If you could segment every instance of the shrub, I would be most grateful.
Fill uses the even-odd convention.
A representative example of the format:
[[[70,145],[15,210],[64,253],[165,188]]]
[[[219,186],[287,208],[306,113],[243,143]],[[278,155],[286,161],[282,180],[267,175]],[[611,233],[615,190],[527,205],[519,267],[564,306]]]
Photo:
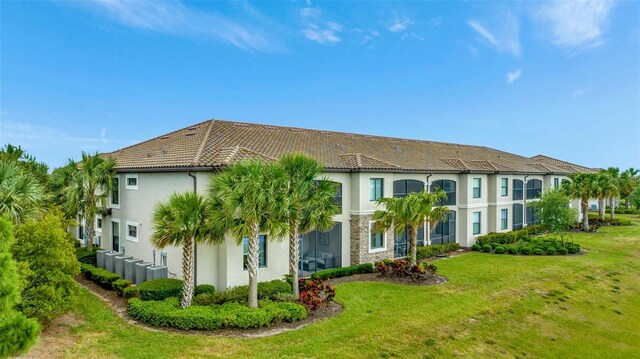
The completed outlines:
[[[430,276],[435,274],[437,270],[436,266],[432,264],[428,264],[424,262],[412,266],[405,259],[399,259],[394,261],[389,265],[387,265],[383,262],[376,263],[376,267],[381,276],[389,276],[399,278],[410,278],[417,281],[421,280],[425,280]]]
[[[473,246],[472,244],[471,250],[474,251],[480,251],[482,247],[478,244],[474,244]]]
[[[486,244],[482,246],[482,251],[485,252],[491,252],[492,248],[490,245]]]
[[[486,245],[499,244],[510,244],[516,242],[517,239],[516,232],[498,233],[493,232],[486,235],[480,236],[476,239],[477,243],[482,246]]]
[[[103,288],[111,290],[113,287],[112,283],[121,278],[118,275],[101,268],[97,268],[91,265],[87,264],[81,264],[81,272],[87,279],[91,280]]]
[[[281,280],[273,280],[268,282],[262,282],[258,283],[258,299],[270,299],[275,300],[280,299],[281,294],[292,294],[292,287],[288,282]],[[243,303],[247,301],[248,295],[248,286],[238,286],[227,289],[224,293],[219,293],[214,296],[216,303],[220,304],[224,302],[236,302]]]
[[[527,246],[520,248],[520,252],[524,255],[530,255],[532,252],[532,248]]]
[[[207,293],[213,295],[216,293],[215,287],[213,285],[207,284],[203,284],[195,286],[194,291],[194,296]]]
[[[544,250],[540,248],[536,248],[533,250],[533,254],[536,255],[542,255],[544,252]]]
[[[75,249],[75,251],[78,262],[88,264],[95,266],[97,265],[97,261],[96,257],[97,249],[92,251],[87,251],[86,247],[80,247]]]
[[[216,301],[216,299],[213,294],[207,293],[200,293],[202,294],[195,295],[193,299],[193,303],[194,305],[205,306],[214,304]]]
[[[441,255],[459,250],[461,246],[457,243],[449,243],[445,244],[440,245],[436,244],[426,246],[418,247],[417,250],[417,260],[419,261],[439,255]]]
[[[548,246],[545,253],[548,255],[555,255],[556,253],[556,248],[551,246],[549,248]]]
[[[309,279],[305,278],[301,278],[299,281],[300,294],[299,301],[303,304],[310,310],[316,310],[321,306],[332,301],[335,296],[335,287],[328,284],[319,278],[313,278]]]
[[[125,288],[124,289],[122,295],[125,298],[139,298],[140,296],[139,290],[137,286],[135,285],[131,285]]]
[[[577,253],[578,251],[577,247],[573,246],[574,245],[570,245],[567,247],[568,253],[573,254]]]
[[[370,273],[374,273],[374,265],[371,263],[365,263],[346,267],[334,268],[321,271],[312,274],[311,278],[317,278],[325,280],[328,279],[349,276],[357,274]]]
[[[133,284],[130,280],[124,279],[118,279],[112,283],[112,288],[119,294],[117,295],[123,296],[124,289]]]
[[[517,254],[518,252],[518,247],[514,246],[509,246],[511,247],[507,247],[507,252],[510,254]]]
[[[505,247],[504,247],[500,245],[495,248],[495,253],[497,254],[501,254],[505,253]]]
[[[259,308],[253,309],[238,303],[226,303],[222,305],[198,306],[192,306],[182,309],[179,305],[179,299],[171,297],[161,301],[145,301],[135,298],[129,301],[128,311],[132,318],[153,326],[168,327],[186,330],[214,330],[228,328],[239,328],[244,329],[262,327],[281,322],[294,322],[306,318],[307,312],[303,306],[290,302],[279,302],[261,301]]]
[[[557,250],[557,253],[560,255],[566,255],[568,252],[567,248],[563,247],[559,247]]]
[[[172,297],[180,297],[182,292],[183,282],[184,281],[172,278],[162,278],[146,281],[140,284],[138,288],[140,292],[141,300],[163,300]]]

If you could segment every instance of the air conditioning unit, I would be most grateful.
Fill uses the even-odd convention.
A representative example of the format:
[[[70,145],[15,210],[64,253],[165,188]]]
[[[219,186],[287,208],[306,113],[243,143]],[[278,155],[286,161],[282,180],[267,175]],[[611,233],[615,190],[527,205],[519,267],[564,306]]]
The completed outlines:
[[[139,263],[135,263],[135,284],[138,285],[145,281],[146,281],[146,271],[147,267],[152,266],[152,263],[148,262],[143,262]]]
[[[115,257],[120,255],[120,253],[111,251],[111,252],[105,254],[105,268],[107,271],[114,272],[115,268]]]
[[[105,257],[106,253],[110,253],[112,251],[110,250],[98,250],[96,254],[96,266],[99,268],[105,269]]]
[[[150,266],[146,268],[146,280],[158,279],[163,278],[167,278],[168,272],[168,268],[165,266]]]
[[[134,256],[120,255],[115,257],[114,262],[114,268],[115,268],[114,272],[120,276],[122,278],[124,278],[125,270],[124,265],[124,261],[127,259],[132,259],[133,257]]]
[[[141,263],[144,261],[141,259],[132,258],[128,259],[124,259],[124,279],[130,280],[131,282],[135,282],[135,267],[137,263]]]

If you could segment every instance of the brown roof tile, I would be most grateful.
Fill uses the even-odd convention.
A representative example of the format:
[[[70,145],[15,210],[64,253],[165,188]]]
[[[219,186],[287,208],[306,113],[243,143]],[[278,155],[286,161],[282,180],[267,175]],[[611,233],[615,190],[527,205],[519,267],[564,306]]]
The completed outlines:
[[[530,158],[534,160],[547,165],[550,165],[561,170],[561,172],[570,173],[595,173],[599,170],[575,164],[557,159],[550,157],[542,155],[537,155]]]

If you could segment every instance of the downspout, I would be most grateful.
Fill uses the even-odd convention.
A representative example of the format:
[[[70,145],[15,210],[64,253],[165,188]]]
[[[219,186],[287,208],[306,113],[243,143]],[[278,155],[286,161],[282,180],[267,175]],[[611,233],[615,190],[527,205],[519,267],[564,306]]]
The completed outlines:
[[[527,226],[526,218],[527,200],[527,179],[529,176],[530,175],[525,175],[524,179],[523,188],[523,228]]]
[[[431,245],[430,237],[431,229],[431,225],[432,224],[428,223],[426,225],[426,237],[425,239],[427,243],[427,245]],[[426,184],[425,184],[427,193],[428,192],[430,192],[430,182],[429,180],[432,175],[430,172],[426,177]]]
[[[197,285],[197,257],[198,259],[197,252],[197,243],[195,243],[194,246],[194,284]],[[197,176],[193,175],[191,171],[187,171],[187,175],[193,179],[193,192],[197,194]]]

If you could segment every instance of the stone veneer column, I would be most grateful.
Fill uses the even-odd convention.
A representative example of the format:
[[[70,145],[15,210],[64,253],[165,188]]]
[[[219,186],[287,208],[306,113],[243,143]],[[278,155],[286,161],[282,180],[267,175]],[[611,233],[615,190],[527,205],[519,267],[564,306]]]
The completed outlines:
[[[350,217],[350,234],[351,240],[350,245],[351,261],[351,265],[376,262],[385,259],[393,259],[394,234],[392,230],[387,231],[386,235],[387,245],[386,250],[372,253],[369,253],[369,223],[372,219],[372,214],[358,215],[352,214]]]

